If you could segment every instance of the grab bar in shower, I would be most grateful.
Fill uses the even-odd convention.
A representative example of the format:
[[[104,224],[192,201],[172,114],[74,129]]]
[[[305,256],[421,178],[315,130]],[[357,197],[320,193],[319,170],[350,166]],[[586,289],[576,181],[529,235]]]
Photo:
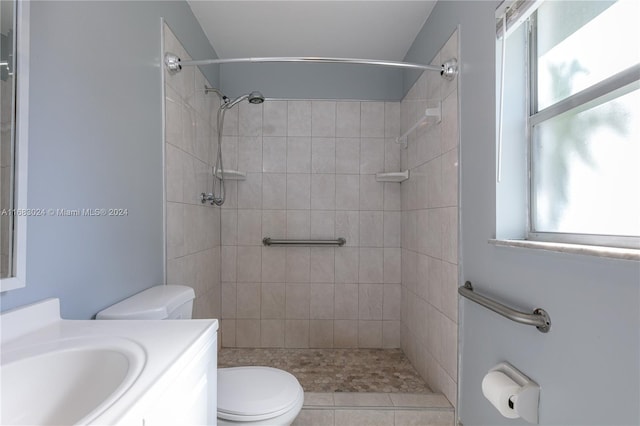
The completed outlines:
[[[551,325],[550,317],[544,309],[538,308],[534,310],[532,314],[518,311],[486,297],[474,292],[472,284],[468,281],[464,285],[458,288],[458,293],[462,296],[513,321],[523,324],[534,326],[540,331],[544,333],[549,332]]]
[[[265,237],[262,241],[265,246],[339,246],[343,246],[346,242],[346,238],[328,239],[326,240],[322,239],[318,239],[314,240],[310,239],[274,239],[269,237]]]

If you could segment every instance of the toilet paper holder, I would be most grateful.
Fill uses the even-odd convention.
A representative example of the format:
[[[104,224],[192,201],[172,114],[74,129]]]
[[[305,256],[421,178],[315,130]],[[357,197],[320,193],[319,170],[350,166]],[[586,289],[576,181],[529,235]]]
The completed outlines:
[[[539,385],[510,364],[506,362],[502,362],[489,370],[489,373],[496,371],[504,374],[516,383],[520,388],[509,396],[508,405],[519,417],[528,422],[534,424],[538,424],[538,415],[540,388]]]

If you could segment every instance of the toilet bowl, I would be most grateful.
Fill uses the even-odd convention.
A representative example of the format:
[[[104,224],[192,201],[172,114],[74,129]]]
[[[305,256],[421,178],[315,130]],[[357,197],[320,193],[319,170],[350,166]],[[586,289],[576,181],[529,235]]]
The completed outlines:
[[[304,392],[298,380],[288,372],[270,367],[251,366],[247,367],[219,368],[217,388],[217,425],[289,426],[300,412],[304,399]],[[173,319],[191,319],[192,315],[193,300],[195,296],[193,289],[187,286],[163,285],[150,288],[141,292],[103,310],[96,315],[96,320],[115,320],[152,319],[156,320]]]
[[[304,401],[304,392],[297,379],[286,371],[268,367],[251,367],[222,368],[218,370],[218,425],[262,425],[279,426],[290,425],[297,416],[301,409]]]

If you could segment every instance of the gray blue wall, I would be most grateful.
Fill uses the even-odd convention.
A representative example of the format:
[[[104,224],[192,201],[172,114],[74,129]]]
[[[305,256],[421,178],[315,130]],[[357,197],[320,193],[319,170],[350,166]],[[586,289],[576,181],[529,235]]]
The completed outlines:
[[[635,262],[523,249],[493,247],[487,241],[495,236],[495,134],[494,13],[497,3],[488,1],[444,1],[437,4],[405,59],[414,61],[429,60],[459,24],[462,70],[460,78],[461,119],[461,231],[462,281],[471,280],[479,291],[521,308],[543,307],[550,313],[553,324],[549,334],[542,334],[534,328],[513,323],[469,301],[462,302],[461,319],[461,356],[459,416],[465,426],[478,425],[527,424],[523,421],[502,418],[481,394],[481,380],[489,368],[502,361],[509,361],[541,385],[540,425],[624,425],[639,424],[640,376],[640,302],[640,265]],[[412,75],[405,75],[405,89],[413,83]]]
[[[63,318],[88,319],[102,308],[146,288],[163,282],[163,167],[161,57],[160,46],[161,17],[165,18],[193,57],[216,57],[214,52],[186,2],[148,1],[124,2],[31,2],[31,44],[29,178],[28,204],[29,208],[127,208],[128,217],[41,217],[28,219],[27,288],[2,293],[0,300],[2,310],[50,297],[60,297]],[[215,68],[208,67],[207,73],[211,81],[218,81]]]
[[[221,85],[226,94],[231,97],[238,96],[253,90],[259,90],[267,97],[287,99],[343,99],[393,101],[400,101],[404,94],[402,86],[402,71],[398,69],[354,64],[309,64],[287,63],[273,63],[271,64],[226,64],[221,66]]]

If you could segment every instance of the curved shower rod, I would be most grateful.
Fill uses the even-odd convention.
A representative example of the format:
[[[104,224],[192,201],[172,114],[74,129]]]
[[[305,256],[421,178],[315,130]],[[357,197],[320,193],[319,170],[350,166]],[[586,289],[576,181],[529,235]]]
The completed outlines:
[[[172,53],[166,53],[164,59],[165,65],[169,71],[175,72],[179,72],[183,66],[194,66],[215,64],[236,63],[262,63],[285,62],[335,63],[375,65],[400,68],[435,71],[439,71],[442,77],[451,81],[457,74],[457,60],[453,58],[447,61],[440,66],[427,65],[415,63],[380,60],[349,58],[321,57],[263,57],[241,58],[216,59],[200,60],[187,60],[183,61],[176,55]]]

